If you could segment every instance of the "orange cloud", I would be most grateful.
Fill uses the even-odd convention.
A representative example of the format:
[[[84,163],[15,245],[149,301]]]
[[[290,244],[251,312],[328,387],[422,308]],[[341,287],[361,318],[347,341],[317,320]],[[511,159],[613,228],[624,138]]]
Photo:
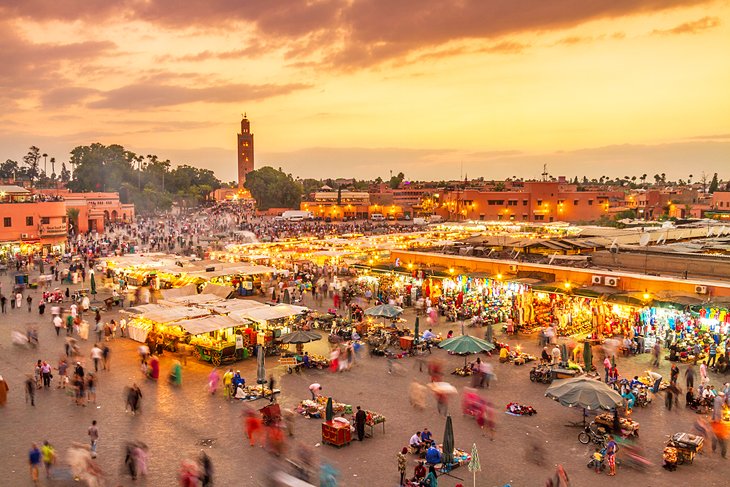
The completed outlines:
[[[697,34],[714,28],[720,26],[720,19],[716,17],[711,17],[707,16],[697,20],[683,23],[673,28],[664,30],[654,30],[651,34],[658,35],[670,35],[693,34]]]

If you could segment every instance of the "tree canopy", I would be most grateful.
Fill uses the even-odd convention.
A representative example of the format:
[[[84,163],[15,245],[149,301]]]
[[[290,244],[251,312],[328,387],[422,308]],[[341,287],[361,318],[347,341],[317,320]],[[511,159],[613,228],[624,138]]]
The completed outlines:
[[[246,180],[244,186],[251,194],[256,201],[259,209],[264,210],[272,208],[298,208],[301,199],[302,191],[302,186],[292,178],[292,176],[281,171],[268,166],[249,172],[246,176]]]
[[[76,192],[99,191],[119,191],[122,202],[133,202],[137,212],[142,214],[169,208],[174,200],[185,203],[204,201],[212,190],[219,188],[221,184],[212,171],[183,165],[171,169],[171,160],[161,160],[155,155],[149,154],[144,156],[128,151],[121,145],[114,144],[107,146],[97,143],[86,146],[78,146],[72,150],[69,162],[73,168],[73,174],[68,182],[68,188]],[[70,177],[64,163],[59,177],[63,180]]]

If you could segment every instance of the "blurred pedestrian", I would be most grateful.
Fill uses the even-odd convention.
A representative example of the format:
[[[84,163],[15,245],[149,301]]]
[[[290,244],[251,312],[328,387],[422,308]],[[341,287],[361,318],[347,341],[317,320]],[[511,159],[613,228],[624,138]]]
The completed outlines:
[[[208,377],[208,391],[211,395],[215,395],[217,391],[220,381],[220,377],[218,371],[214,368],[210,373]]]
[[[126,397],[125,412],[130,411],[134,416],[138,410],[140,406],[140,402],[142,395],[141,391],[139,387],[135,382],[133,385],[127,389],[126,393]]]
[[[41,462],[41,452],[37,445],[38,444],[33,443],[31,448],[29,452],[29,460],[30,474],[32,482],[37,486],[39,482],[39,470]]]
[[[51,444],[46,440],[41,448],[41,453],[42,459],[46,472],[46,478],[50,478],[51,472],[52,467],[56,460],[56,454],[55,450]]]
[[[178,477],[180,482],[180,487],[198,487],[199,473],[197,463],[191,460],[182,460]]]
[[[199,461],[199,476],[201,484],[201,487],[209,487],[213,485],[213,468],[212,461],[206,453],[202,449]]]
[[[246,434],[249,440],[250,445],[252,448],[255,444],[256,438],[261,431],[262,427],[262,423],[261,419],[255,411],[251,410],[244,411],[244,426]]]
[[[31,375],[27,375],[25,383],[25,394],[26,404],[30,399],[31,406],[35,406],[34,400],[35,396],[36,384]]]
[[[88,429],[88,434],[90,441],[90,445],[91,457],[94,458],[96,457],[97,444],[99,438],[99,434],[97,426],[97,421],[93,420],[91,425]]]
[[[405,486],[405,479],[407,459],[406,456],[408,453],[408,447],[403,447],[401,451],[397,453],[397,464],[398,470],[400,477],[400,481],[399,486]]]
[[[7,393],[9,390],[8,384],[7,383],[4,379],[2,375],[0,375],[0,407],[4,407],[7,401]]]

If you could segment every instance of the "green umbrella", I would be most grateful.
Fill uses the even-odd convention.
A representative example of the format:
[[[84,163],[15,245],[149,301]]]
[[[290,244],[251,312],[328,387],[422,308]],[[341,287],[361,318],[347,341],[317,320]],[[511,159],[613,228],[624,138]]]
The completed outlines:
[[[333,406],[332,398],[328,397],[328,398],[326,406],[325,418],[327,422],[332,421],[334,417]]]
[[[603,382],[593,379],[585,377],[576,377],[578,378],[565,379],[554,381],[551,386],[547,389],[545,395],[557,401],[562,405],[568,407],[578,407],[590,410],[596,410],[600,409],[609,411],[624,404],[623,397],[617,392]]]
[[[474,442],[471,452],[471,459],[468,465],[468,470],[473,473],[474,486],[476,487],[476,473],[481,471],[481,467],[478,455],[477,447]]]
[[[444,434],[443,441],[443,445],[442,464],[446,467],[447,471],[451,468],[450,467],[454,462],[454,436],[451,416],[449,415],[446,419],[445,429]]]
[[[265,361],[265,353],[264,349],[261,345],[257,345],[257,383],[261,385],[261,392],[262,398],[264,395],[264,384],[268,381],[266,380]]]
[[[583,356],[585,364],[585,371],[589,372],[593,370],[592,359],[592,347],[590,342],[586,339],[583,346]]]
[[[364,311],[365,315],[379,317],[383,317],[393,319],[398,317],[403,311],[403,309],[397,306],[384,304],[369,308]]]
[[[419,341],[419,317],[416,317],[415,321],[414,330],[414,344],[417,344]]]
[[[438,346],[443,349],[458,354],[470,354],[493,350],[496,347],[491,343],[479,338],[473,337],[469,335],[463,335],[444,340]]]
[[[93,272],[92,271],[90,278],[90,287],[92,296],[94,296],[97,294],[95,277]]]

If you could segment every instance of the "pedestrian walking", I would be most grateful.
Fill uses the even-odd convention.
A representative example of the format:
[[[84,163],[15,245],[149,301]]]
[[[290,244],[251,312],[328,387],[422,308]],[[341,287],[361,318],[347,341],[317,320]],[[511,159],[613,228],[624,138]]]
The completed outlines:
[[[88,434],[90,441],[90,449],[92,458],[96,458],[97,454],[97,447],[99,436],[99,432],[97,426],[97,421],[93,420],[91,425],[88,429]]]
[[[0,407],[4,407],[7,401],[7,394],[9,390],[8,384],[7,383],[4,379],[2,375],[0,375]]]
[[[135,382],[133,385],[127,389],[126,394],[126,399],[125,412],[131,411],[134,416],[140,407],[140,402],[142,395],[141,391],[139,387]]]
[[[199,468],[201,487],[209,487],[213,485],[213,469],[212,460],[202,449],[199,461]]]
[[[408,453],[408,447],[403,447],[401,451],[397,453],[396,458],[397,462],[397,466],[400,477],[400,481],[399,486],[405,486],[405,479],[407,459],[406,456]]]
[[[692,363],[689,363],[685,372],[685,376],[687,389],[694,387],[694,383],[695,373]]]
[[[255,437],[261,432],[262,428],[262,422],[259,416],[253,410],[249,410],[244,413],[245,417],[244,422],[245,430],[251,447],[255,446]]]
[[[125,449],[125,455],[124,464],[133,481],[137,479],[137,469],[136,460],[134,454],[134,444],[128,443]]]
[[[97,383],[96,374],[92,373],[87,374],[86,384],[87,400],[90,402],[96,403],[96,387]]]
[[[34,398],[35,400],[36,383],[31,375],[28,375],[25,382],[25,394],[26,404],[30,399],[31,406],[35,406]]]
[[[32,297],[29,293],[26,299],[27,303],[27,308],[29,313],[31,313],[32,309],[32,302],[33,298]]]
[[[103,358],[103,350],[99,347],[98,343],[95,343],[90,352],[90,357],[93,361],[95,370],[97,373],[99,370],[99,365]]]
[[[54,447],[46,440],[43,445],[40,449],[41,451],[42,461],[44,465],[46,473],[46,478],[50,478],[52,466],[55,464],[56,458],[56,453]]]
[[[31,448],[29,452],[29,461],[30,473],[31,479],[34,485],[38,485],[39,481],[39,471],[41,460],[42,455],[40,450],[37,445],[38,444],[33,443]]]

